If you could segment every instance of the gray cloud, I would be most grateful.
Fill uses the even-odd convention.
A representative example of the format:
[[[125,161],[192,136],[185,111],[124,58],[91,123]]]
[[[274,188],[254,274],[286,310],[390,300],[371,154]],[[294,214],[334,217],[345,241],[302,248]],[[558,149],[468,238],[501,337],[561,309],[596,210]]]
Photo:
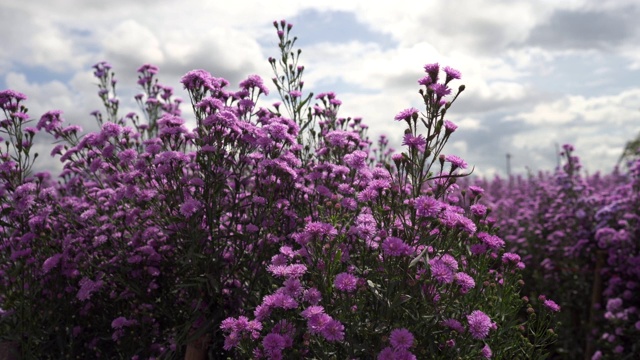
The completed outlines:
[[[528,39],[522,44],[528,46],[541,46],[553,50],[591,50],[608,51],[618,46],[624,45],[629,40],[637,36],[637,20],[640,13],[638,7],[629,6],[614,12],[604,12],[600,10],[559,10],[553,13],[548,20],[532,29]]]

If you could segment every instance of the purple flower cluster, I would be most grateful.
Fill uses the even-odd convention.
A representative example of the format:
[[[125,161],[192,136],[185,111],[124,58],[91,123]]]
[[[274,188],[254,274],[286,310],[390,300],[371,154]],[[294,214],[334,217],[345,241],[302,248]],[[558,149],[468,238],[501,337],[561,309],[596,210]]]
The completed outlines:
[[[197,125],[190,129],[171,88],[158,83],[159,68],[148,63],[138,68],[138,83],[143,92],[135,97],[141,113],[120,114],[115,75],[107,62],[93,66],[105,112],[92,112],[101,130],[83,135],[78,127],[65,125],[61,110],[44,113],[34,128],[23,126],[28,120],[24,94],[9,90],[0,92],[0,106],[7,117],[0,128],[10,145],[0,150],[0,301],[1,317],[0,337],[17,336],[30,358],[71,355],[81,358],[180,358],[194,348],[205,349],[216,358],[321,358],[328,354],[340,358],[414,359],[427,353],[439,358],[455,358],[463,348],[475,356],[492,357],[491,346],[507,359],[528,350],[532,342],[541,353],[549,342],[546,335],[523,337],[513,323],[544,330],[560,305],[546,299],[547,318],[529,316],[519,293],[526,255],[506,246],[506,235],[498,235],[479,186],[462,193],[458,183],[468,165],[462,158],[441,153],[457,126],[443,117],[464,87],[454,93],[450,86],[461,72],[434,64],[425,65],[426,77],[420,80],[424,111],[409,107],[394,118],[406,125],[401,154],[389,148],[386,136],[371,142],[361,118],[339,117],[341,102],[333,92],[314,96],[304,91],[303,71],[288,22],[275,22],[282,57],[269,59],[276,76],[273,81],[282,102],[265,109],[258,100],[270,92],[260,77],[251,74],[233,91],[228,81],[203,70],[189,71],[180,81],[188,93]],[[31,173],[34,158],[29,156],[33,137],[41,130],[61,141],[51,154],[59,157],[64,168],[56,181],[44,173]],[[614,285],[611,291],[625,303],[611,302],[608,318],[625,321],[636,318],[627,305],[631,300]],[[603,225],[597,239],[606,246],[622,246],[627,232]]]
[[[380,360],[390,360],[394,359],[413,360],[417,357],[408,350],[414,346],[414,337],[412,333],[405,328],[398,328],[391,331],[389,338],[391,346],[385,348],[378,354],[377,359]]]
[[[551,173],[543,173],[527,178],[516,177],[479,181],[475,184],[485,188],[482,203],[490,209],[500,230],[498,234],[503,240],[498,241],[490,235],[476,234],[488,248],[503,246],[510,251],[501,255],[504,266],[522,269],[523,280],[534,292],[547,294],[555,300],[540,295],[537,300],[540,306],[545,312],[558,313],[563,327],[557,331],[562,334],[557,343],[558,353],[571,348],[573,356],[618,357],[621,352],[631,357],[640,355],[634,346],[640,339],[636,324],[640,324],[638,293],[640,286],[640,239],[637,235],[640,228],[638,185],[638,161],[630,162],[625,172],[619,169],[608,175],[599,174],[583,175],[579,158],[573,154],[573,146],[565,144],[562,148],[563,165]]]
[[[489,330],[497,328],[496,323],[492,322],[490,318],[483,312],[479,310],[474,310],[471,314],[467,315],[467,319],[469,328],[469,331],[473,338],[478,339],[485,339],[489,334]]]

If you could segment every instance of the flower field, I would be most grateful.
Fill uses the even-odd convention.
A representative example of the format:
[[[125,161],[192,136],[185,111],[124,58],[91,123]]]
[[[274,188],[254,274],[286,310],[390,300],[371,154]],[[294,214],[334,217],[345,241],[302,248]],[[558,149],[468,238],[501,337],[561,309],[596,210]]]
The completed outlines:
[[[6,118],[0,124],[0,240],[0,341],[18,359],[636,359],[640,354],[640,294],[640,161],[611,174],[584,175],[571,145],[564,145],[564,166],[554,172],[506,179],[472,179],[468,163],[444,147],[460,128],[446,117],[465,89],[460,71],[437,64],[425,64],[423,78],[416,79],[424,109],[400,109],[393,120],[405,125],[401,153],[390,149],[386,137],[372,142],[362,119],[340,117],[341,102],[334,93],[313,94],[304,90],[304,67],[288,22],[274,22],[280,55],[269,59],[274,75],[272,82],[282,102],[261,104],[269,89],[259,75],[250,75],[236,86],[201,69],[183,75],[181,85],[188,91],[197,126],[189,130],[172,88],[159,83],[159,68],[148,64],[138,68],[139,113],[120,114],[115,73],[106,61],[93,66],[104,110],[92,113],[102,130],[84,135],[79,127],[65,122],[62,111],[52,110],[33,121],[28,113],[28,96],[12,90],[0,91],[0,105]],[[65,166],[59,177],[34,170],[33,140],[43,131],[57,140],[52,154]]]

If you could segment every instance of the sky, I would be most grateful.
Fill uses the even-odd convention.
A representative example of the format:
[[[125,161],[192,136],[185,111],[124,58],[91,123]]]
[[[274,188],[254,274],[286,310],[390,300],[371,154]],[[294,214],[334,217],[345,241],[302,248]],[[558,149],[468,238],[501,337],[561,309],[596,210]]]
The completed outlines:
[[[185,100],[182,108],[189,124],[194,124],[187,95],[178,80],[191,69],[202,69],[230,81],[232,91],[250,74],[260,75],[275,94],[268,57],[279,55],[273,21],[284,19],[294,25],[292,31],[302,52],[300,63],[305,66],[305,90],[316,93],[333,91],[342,102],[340,117],[362,117],[373,140],[384,134],[393,148],[400,152],[404,124],[392,120],[399,111],[412,106],[422,110],[417,81],[425,75],[423,65],[436,62],[459,70],[463,76],[453,87],[464,84],[467,88],[446,114],[458,126],[444,152],[464,158],[479,176],[506,175],[508,153],[513,174],[552,170],[558,162],[557,148],[566,143],[573,144],[586,172],[611,172],[626,144],[640,133],[640,19],[640,2],[633,0],[496,0],[348,1],[289,1],[131,0],[92,1],[74,0],[41,0],[19,1],[0,0],[0,90],[11,89],[26,94],[30,116],[36,120],[48,110],[62,110],[67,123],[81,126],[86,132],[98,130],[91,112],[101,108],[91,67],[102,60],[111,63],[116,74],[123,115],[137,109],[132,97],[139,92],[136,70],[146,62],[158,66],[160,83],[174,87],[177,96]],[[35,150],[40,153],[39,168],[53,171],[61,165],[48,157],[53,139],[43,135],[36,139]],[[276,100],[272,95],[258,105],[267,107]]]

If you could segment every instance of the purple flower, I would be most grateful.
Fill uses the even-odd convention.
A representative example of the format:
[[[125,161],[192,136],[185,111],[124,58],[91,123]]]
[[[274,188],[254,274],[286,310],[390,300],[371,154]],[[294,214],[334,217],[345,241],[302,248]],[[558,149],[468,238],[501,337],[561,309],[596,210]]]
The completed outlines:
[[[119,125],[115,123],[110,122],[106,122],[102,127],[102,129],[101,134],[107,138],[111,138],[112,137],[114,138],[119,136],[122,132],[122,127]]]
[[[491,235],[485,232],[479,232],[476,236],[487,246],[493,250],[496,250],[500,248],[504,247],[505,243],[502,239],[495,235]]]
[[[481,204],[475,204],[470,207],[471,212],[476,216],[481,217],[487,214],[487,207]]]
[[[621,298],[612,298],[607,301],[606,310],[609,312],[616,312],[622,309],[623,301]]]
[[[446,208],[445,204],[431,197],[427,196],[421,196],[417,198],[416,197],[414,205],[416,209],[416,215],[423,217],[435,217]]]
[[[378,196],[379,192],[374,189],[370,187],[367,187],[359,193],[358,192],[357,199],[361,202],[366,202],[375,200]]]
[[[508,253],[504,253],[502,257],[502,262],[506,264],[511,263],[516,264],[521,261],[521,259],[519,255],[514,253],[506,252]]]
[[[424,68],[425,72],[429,74],[433,80],[434,82],[438,79],[437,78],[439,71],[439,65],[438,63],[434,63],[432,64],[428,64],[424,65]]]
[[[308,303],[314,305],[319,303],[322,297],[320,291],[315,288],[309,288],[304,292],[303,296],[303,300]]]
[[[400,329],[395,329],[391,332],[390,337],[390,342],[394,349],[401,349],[406,350],[413,346],[414,337],[410,331],[404,328],[398,328]]]
[[[344,340],[344,325],[335,319],[331,319],[323,328],[321,331],[322,336],[328,341],[340,341]]]
[[[350,167],[357,170],[362,168],[366,166],[366,161],[368,157],[367,153],[361,150],[357,150],[349,154],[345,155],[343,159],[345,164]]]
[[[136,71],[140,73],[144,73],[146,72],[150,74],[157,74],[159,70],[160,69],[156,66],[151,64],[144,64]]]
[[[307,269],[306,265],[300,264],[291,264],[286,267],[284,274],[285,277],[294,278],[299,278],[306,273]]]
[[[402,145],[409,147],[411,149],[416,149],[421,152],[424,152],[426,147],[426,140],[422,135],[414,136],[409,133],[408,133],[404,135]]]
[[[481,351],[481,356],[482,356],[486,359],[490,359],[492,356],[492,351],[490,347],[489,347],[486,343]]]
[[[487,337],[492,326],[491,319],[486,314],[479,310],[475,310],[469,315],[467,315],[467,319],[469,324],[469,331],[474,339],[483,339]]]
[[[111,325],[113,329],[119,329],[123,327],[128,326],[127,327],[135,324],[137,322],[134,320],[129,320],[124,317],[119,317],[113,320]]]
[[[303,290],[303,288],[301,283],[299,279],[293,278],[289,278],[284,281],[284,283],[283,292],[288,295],[292,297],[297,298],[302,294]]]
[[[408,255],[411,250],[409,246],[402,241],[402,239],[395,237],[388,237],[383,241],[382,245],[382,249],[385,255],[393,256],[397,256]]]
[[[449,319],[442,321],[442,325],[455,331],[461,334],[465,332],[465,328],[463,326],[458,320],[454,319]]]
[[[324,308],[321,306],[317,305],[313,305],[306,308],[306,309],[301,312],[301,314],[304,318],[309,319],[315,316],[322,314],[324,314]]]
[[[456,259],[455,261],[455,258],[449,254],[444,254],[438,258],[444,263],[453,271],[459,270],[458,269],[458,263]]]
[[[351,274],[342,272],[335,277],[334,286],[339,290],[346,292],[351,292],[355,291],[357,286],[358,278]]]
[[[426,86],[430,85],[432,82],[432,81],[431,77],[427,75],[422,78],[418,80],[418,84]]]
[[[455,79],[459,79],[461,78],[461,74],[459,71],[448,66],[447,65],[444,69],[444,71],[446,74],[446,81],[444,82],[448,82],[451,80]]]
[[[225,336],[225,341],[223,346],[223,350],[224,349],[228,351],[236,347],[239,343],[241,339],[238,333],[236,332],[232,332],[226,335]]]
[[[475,282],[473,278],[469,275],[463,272],[457,272],[454,278],[455,278],[456,283],[461,287],[462,292],[465,293],[469,290],[475,287]]]
[[[42,115],[36,127],[39,131],[44,127],[46,131],[50,132],[57,128],[62,124],[63,120],[61,116],[62,114],[61,110],[52,110],[54,111],[49,111]]]
[[[331,146],[338,147],[346,147],[349,143],[350,134],[346,131],[338,130],[334,130],[329,132],[325,135],[325,139]]]
[[[199,210],[201,206],[201,203],[197,200],[190,198],[185,201],[180,207],[180,212],[184,217],[189,218]]]
[[[547,308],[551,311],[554,312],[559,312],[560,310],[560,306],[552,300],[548,299],[549,300],[545,300],[543,304]]]
[[[239,84],[242,88],[246,90],[250,90],[253,88],[258,88],[260,92],[268,96],[269,92],[269,91],[267,87],[265,86],[261,77],[257,75],[250,75],[247,79],[243,81]]]
[[[275,293],[277,294],[268,295],[264,297],[263,301],[263,305],[273,308],[293,309],[298,306],[297,302],[290,296],[286,294],[282,293]]]
[[[280,351],[285,348],[286,342],[282,335],[274,333],[268,333],[264,338],[262,343],[265,350],[268,354],[270,354],[276,351]]]
[[[444,124],[446,133],[453,133],[458,127],[457,125],[452,122],[448,120],[445,120]]]
[[[451,283],[454,279],[454,272],[446,263],[441,260],[436,258],[429,261],[430,268],[432,277],[440,283]]]
[[[397,121],[403,121],[401,120],[409,121],[414,115],[418,113],[418,109],[413,108],[409,108],[404,110],[397,114],[394,118]]]
[[[397,359],[396,355],[394,351],[391,347],[386,347],[378,354],[377,359],[378,360],[395,360]]]
[[[200,69],[190,71],[181,78],[181,82],[188,91],[196,91],[202,87],[207,88],[212,88],[212,75],[207,71]]]
[[[43,266],[42,268],[44,273],[48,273],[48,272],[59,264],[61,257],[62,259],[62,254],[55,254],[44,261]]]
[[[428,88],[432,90],[437,96],[438,98],[443,97],[450,94],[451,93],[451,89],[445,85],[440,83],[436,83],[428,86]]]
[[[332,225],[328,223],[318,222],[309,222],[305,227],[305,232],[312,236],[312,237],[316,237],[321,238],[319,237],[326,236],[333,237],[337,235],[337,231]]]
[[[291,97],[292,98],[299,98],[302,94],[301,92],[296,90],[293,90],[289,92],[289,94]]]
[[[320,313],[322,314],[315,315],[309,318],[307,322],[308,330],[309,328],[310,333],[315,334],[320,333],[324,328],[332,319],[330,316],[324,313]]]
[[[7,90],[0,91],[0,109],[6,110],[10,112],[14,112],[18,110],[18,106],[19,102],[28,99],[25,95],[19,92],[9,89]]]
[[[137,157],[138,153],[133,149],[126,149],[117,155],[123,165],[132,163]]]
[[[458,168],[465,169],[466,169],[468,165],[467,164],[463,159],[455,155],[447,155],[444,159],[452,164],[452,169]]]
[[[376,231],[376,225],[377,223],[374,217],[370,214],[362,213],[356,217],[356,228],[358,235],[359,235],[366,239],[370,239]]]
[[[90,298],[93,293],[97,291],[101,288],[103,284],[102,280],[95,281],[95,282],[86,277],[85,277],[79,281],[80,288],[76,296],[80,301],[84,301]]]

